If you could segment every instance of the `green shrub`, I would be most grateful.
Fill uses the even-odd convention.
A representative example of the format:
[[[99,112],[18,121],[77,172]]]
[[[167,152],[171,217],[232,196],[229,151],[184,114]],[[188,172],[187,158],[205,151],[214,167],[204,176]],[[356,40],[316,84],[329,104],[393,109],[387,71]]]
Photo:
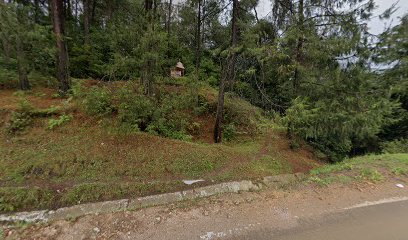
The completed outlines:
[[[199,116],[207,114],[216,111],[216,104],[211,104],[206,97],[202,94],[198,94],[197,99],[197,106],[194,108],[195,114]]]
[[[11,118],[8,126],[7,127],[7,132],[11,134],[13,134],[22,131],[28,126],[32,123],[32,116],[30,112],[12,112]]]
[[[359,177],[363,179],[375,182],[378,182],[384,180],[384,177],[378,170],[370,168],[363,168]]]
[[[21,112],[32,112],[34,109],[33,105],[30,103],[28,99],[24,98],[20,98],[18,103],[19,109],[18,111]]]
[[[10,89],[14,89],[18,87],[18,80],[17,82],[18,77],[17,72],[14,70],[17,69],[17,61],[12,58],[10,59],[11,61],[7,67],[6,64],[2,56],[0,56],[0,63],[2,66],[0,69],[0,89],[6,89],[6,88]]]
[[[37,117],[47,117],[56,114],[60,111],[60,107],[52,106],[48,108],[44,109],[35,109],[27,99],[21,98],[19,101],[19,108],[14,112],[12,112],[10,121],[7,128],[7,132],[11,134],[16,133],[22,131],[33,122],[33,119]]]
[[[163,98],[156,109],[154,113],[152,121],[149,125],[147,131],[151,133],[170,138],[182,140],[191,140],[191,136],[187,134],[187,130],[189,126],[189,122],[188,114],[184,110],[188,109],[191,105],[191,95],[187,94],[181,95],[171,94]]]
[[[38,117],[46,117],[57,114],[60,110],[60,107],[55,106],[51,106],[51,107],[44,109],[33,109],[32,112],[33,116]]]
[[[157,82],[161,82],[164,83],[168,85],[180,86],[185,85],[192,81],[192,80],[186,77],[180,77],[176,78],[172,77],[165,77],[161,79]]]
[[[153,114],[156,108],[155,104],[150,99],[145,96],[141,95],[134,95],[131,93],[120,96],[120,103],[118,108],[119,116],[119,121],[123,124],[129,127],[134,127],[144,131],[148,126],[152,122]]]
[[[80,99],[86,96],[86,92],[84,90],[83,81],[78,79],[73,79],[70,92],[71,96],[74,98]]]
[[[217,87],[218,85],[218,81],[219,83],[218,79],[213,76],[210,76],[207,80],[208,84],[213,87]]]
[[[73,44],[70,50],[70,72],[72,76],[77,77],[90,76],[94,78],[99,78],[103,76],[103,70],[102,66],[103,62],[101,60],[101,49],[97,49],[95,44],[90,45],[86,44],[77,44],[73,40]]]
[[[131,90],[122,89],[119,93],[119,103],[118,111],[119,121],[122,127],[131,130],[137,129],[165,137],[183,140],[190,140],[192,137],[186,134],[189,123],[187,116],[182,110],[190,106],[191,99],[189,94],[179,95],[171,94],[161,97],[160,101],[148,97],[143,95],[136,95]]]
[[[53,195],[51,190],[44,188],[33,187],[31,188],[22,188],[4,187],[0,187],[0,212],[7,212],[19,210],[30,209],[34,206],[40,208],[48,207],[52,205],[53,199]]]
[[[391,172],[396,175],[406,175],[408,173],[408,169],[406,168],[398,167],[396,167],[392,169]]]
[[[262,122],[265,119],[262,115],[262,111],[258,108],[252,105],[248,102],[238,97],[228,94],[225,100],[225,119],[226,123],[234,123],[238,127],[249,133],[255,133],[258,129],[258,124]]]
[[[301,145],[298,139],[292,139],[289,144],[290,148],[293,150],[299,149],[301,146]]]
[[[113,100],[111,92],[107,88],[97,87],[92,87],[90,91],[86,94],[85,99],[83,102],[85,110],[88,114],[92,114],[101,116],[109,114],[113,112],[114,110],[113,106],[112,101]]]
[[[332,181],[332,179],[330,178],[322,178],[315,176],[309,178],[309,182],[319,184],[317,185],[324,186],[328,186]]]
[[[64,115],[66,114],[62,115],[57,119],[50,119],[48,122],[47,129],[51,130],[64,124],[65,123],[70,121],[74,117],[71,115]]]
[[[234,124],[230,123],[230,124],[224,126],[223,133],[223,137],[224,137],[226,141],[230,141],[231,140],[235,137],[237,132],[236,133],[236,128]]]
[[[22,131],[28,126],[32,123],[32,120],[34,108],[33,107],[27,99],[23,98],[19,100],[19,107],[17,111],[13,112],[12,113],[11,118],[7,127],[7,132],[11,134],[13,134]]]
[[[310,98],[299,97],[293,101],[293,105],[286,111],[284,119],[290,134],[299,136],[324,153],[334,162],[341,161],[347,156],[351,154],[352,150],[361,149],[360,151],[368,150],[377,137],[377,136],[384,124],[392,121],[390,116],[395,104],[387,100],[380,104],[374,104],[366,99],[361,103],[357,93],[347,99],[347,104],[343,102],[345,99],[335,99],[334,101],[332,96],[316,101]]]
[[[381,146],[383,153],[392,153],[390,154],[397,153],[408,153],[408,139],[398,139],[400,140],[396,140],[389,142],[382,143]]]
[[[160,118],[151,123],[146,130],[150,133],[157,135],[163,136],[169,138],[187,141],[189,141],[193,138],[191,136],[187,134],[184,128],[184,126],[188,124],[177,122],[177,120],[171,119],[173,120],[169,121],[165,118]]]

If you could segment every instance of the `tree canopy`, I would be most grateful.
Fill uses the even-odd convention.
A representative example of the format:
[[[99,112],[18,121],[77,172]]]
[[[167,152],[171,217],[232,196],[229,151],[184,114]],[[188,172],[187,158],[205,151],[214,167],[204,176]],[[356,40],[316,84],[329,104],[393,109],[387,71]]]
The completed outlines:
[[[90,78],[102,81],[116,81],[139,80],[146,95],[153,98],[156,81],[169,77],[170,69],[179,61],[183,62],[187,78],[193,82],[205,82],[219,90],[214,137],[216,142],[222,141],[224,93],[229,93],[240,97],[263,109],[271,116],[281,116],[291,139],[301,137],[336,161],[347,156],[380,150],[383,143],[408,138],[408,16],[403,17],[398,25],[377,36],[370,33],[367,24],[375,8],[375,0],[270,0],[272,12],[261,19],[256,10],[258,0],[188,0],[184,1],[144,0],[66,0],[62,1],[28,0],[1,0],[0,5],[0,36],[2,43],[0,51],[0,87],[27,90],[36,85],[46,85],[59,88],[62,94],[70,94],[71,78]],[[383,16],[393,11],[389,10]]]

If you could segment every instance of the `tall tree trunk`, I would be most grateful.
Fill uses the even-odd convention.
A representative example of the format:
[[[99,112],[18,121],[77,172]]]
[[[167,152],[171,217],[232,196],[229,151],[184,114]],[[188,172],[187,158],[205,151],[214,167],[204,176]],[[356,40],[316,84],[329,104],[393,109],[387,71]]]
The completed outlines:
[[[39,23],[40,15],[40,13],[39,0],[34,0],[34,21],[35,23]]]
[[[238,40],[239,29],[238,28],[239,8],[239,1],[237,0],[233,0],[233,7],[232,26],[232,36],[231,45],[233,49],[233,52],[231,57],[231,61],[234,61],[230,64],[231,68],[230,73],[228,77],[229,79],[229,87],[232,92],[235,82],[235,72],[236,52],[235,47],[237,46]]]
[[[64,35],[64,14],[63,1],[59,0],[50,0],[51,12],[52,21],[53,25],[53,30],[55,35],[56,41],[57,54],[56,58],[57,68],[57,72],[56,76],[59,83],[59,87],[60,93],[64,95],[70,88],[70,83],[68,63],[68,55],[67,46]]]
[[[295,53],[296,66],[294,76],[293,85],[294,95],[297,95],[299,90],[300,80],[300,73],[299,66],[302,62],[302,56],[304,37],[303,38],[304,30],[304,0],[299,0],[298,13],[298,24],[297,22],[298,28],[299,33],[298,31],[299,36],[297,40],[296,52]]]
[[[148,13],[153,9],[153,0],[145,0],[144,3],[145,12]]]
[[[96,0],[93,0],[92,3],[92,7],[91,16],[89,21],[89,25],[92,25],[94,22],[95,18],[96,4]]]
[[[27,23],[25,20],[25,15],[22,11],[18,10],[20,9],[19,7],[16,13],[18,25],[16,31],[15,45],[16,49],[17,67],[19,78],[19,85],[21,90],[29,90],[30,86],[27,74],[28,68],[28,63],[25,54],[24,50],[24,46],[21,37],[21,33],[25,30],[24,27]]]
[[[297,24],[298,32],[299,36],[298,36],[295,54],[295,59],[296,63],[293,81],[293,94],[296,98],[299,92],[300,78],[300,72],[299,68],[302,63],[302,52],[304,37],[303,38],[304,30],[304,0],[299,0],[298,7],[298,20]],[[292,122],[288,122],[287,135],[290,140],[291,139],[293,138],[293,126]]]
[[[107,19],[108,22],[112,19],[113,15],[114,9],[113,9],[115,2],[114,0],[108,0],[107,3],[108,4],[107,15],[108,16]]]
[[[207,15],[206,10],[206,0],[201,0],[203,1],[202,4],[202,12],[201,16],[202,14],[201,25],[202,27],[201,34],[202,32],[201,36],[202,34],[201,45],[204,46],[205,46],[205,27],[206,13]]]
[[[4,56],[4,60],[8,66],[9,62],[10,64],[10,46],[8,34],[2,31],[1,32],[0,36],[1,38],[1,42],[3,46]],[[5,7],[5,3],[4,0],[0,0],[0,7]]]
[[[166,23],[167,39],[167,50],[166,55],[167,53],[167,58],[170,59],[171,55],[171,48],[170,44],[171,38],[171,25],[172,7],[172,0],[169,0],[168,7],[167,19]]]
[[[75,12],[74,10],[75,14],[75,20],[78,21],[78,1],[80,0],[75,0]]]
[[[72,18],[72,9],[71,0],[66,0],[66,4],[65,8],[66,18],[67,20],[71,20]]]
[[[225,66],[224,65],[223,75],[220,80],[218,100],[217,108],[215,125],[214,130],[214,143],[221,143],[222,141],[223,118],[224,106],[225,90],[225,86],[227,79],[231,86],[234,83],[235,79],[236,52],[235,48],[238,43],[238,25],[237,25],[239,14],[238,10],[239,8],[239,4],[238,0],[233,0],[233,5],[232,28],[231,51],[227,58]]]
[[[29,90],[31,87],[29,83],[28,77],[27,74],[27,63],[22,43],[19,35],[17,33],[16,40],[16,49],[17,61],[19,80],[19,86],[21,90]]]
[[[196,54],[195,52],[196,58],[196,69],[197,79],[199,79],[199,71],[201,63],[201,20],[202,22],[201,16],[202,0],[198,0],[198,9],[197,16],[196,35]]]
[[[224,73],[228,70],[224,70],[224,72],[221,77],[219,85],[218,101],[217,106],[216,118],[215,122],[214,131],[214,142],[217,143],[221,143],[222,141],[222,132],[223,128],[222,124],[224,108],[225,90],[226,74]],[[228,61],[229,60],[225,61],[228,62]],[[227,64],[228,63],[224,64],[227,65]]]
[[[89,32],[90,8],[89,9],[90,5],[89,0],[84,0],[83,3],[84,12],[83,14],[83,18],[84,36],[84,44],[89,44]]]
[[[1,34],[2,43],[4,54],[5,63],[8,64],[10,61],[10,45],[7,39],[6,34],[1,33],[3,34]]]
[[[172,0],[169,0],[168,6],[167,21],[166,25],[167,35],[170,36],[171,27],[171,23],[172,7]]]
[[[141,70],[142,75],[141,77],[141,81],[144,87],[144,94],[151,96],[153,93],[153,86],[154,76],[155,64],[154,59],[153,61],[149,55],[144,61],[143,66]],[[150,36],[149,34],[154,34],[155,29],[154,26],[156,6],[155,0],[145,0],[144,5],[145,10],[145,14],[147,21],[147,25],[145,28],[145,35],[148,34],[147,37],[149,38],[154,36]],[[148,41],[146,52],[150,52],[154,51],[154,46]]]

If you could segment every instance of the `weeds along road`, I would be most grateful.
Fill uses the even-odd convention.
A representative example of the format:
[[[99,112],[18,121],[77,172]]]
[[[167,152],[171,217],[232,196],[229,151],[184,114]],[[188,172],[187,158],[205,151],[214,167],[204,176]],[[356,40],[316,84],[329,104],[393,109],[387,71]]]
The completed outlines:
[[[310,239],[316,240],[331,239],[365,240],[382,239],[386,240],[401,239],[408,239],[408,205],[407,201],[388,203],[346,210],[345,209],[368,202],[374,203],[383,199],[408,199],[408,188],[397,188],[395,183],[403,183],[406,187],[407,177],[390,178],[383,183],[373,184],[368,183],[340,184],[334,184],[324,187],[305,185],[282,190],[264,190],[260,192],[247,192],[239,194],[228,194],[195,201],[184,202],[173,205],[142,209],[138,211],[132,211],[108,214],[91,215],[80,218],[40,225],[34,225],[17,228],[5,229],[6,239],[133,239],[176,240],[249,239],[253,240],[274,239],[297,239],[301,240]]]

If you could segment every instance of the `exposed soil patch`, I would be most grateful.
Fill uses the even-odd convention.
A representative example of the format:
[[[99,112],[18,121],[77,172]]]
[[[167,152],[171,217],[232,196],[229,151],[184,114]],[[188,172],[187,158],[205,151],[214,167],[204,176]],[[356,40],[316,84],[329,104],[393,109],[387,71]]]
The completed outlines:
[[[265,143],[262,148],[261,152],[277,153],[291,165],[294,172],[298,172],[307,173],[312,169],[322,165],[324,162],[318,160],[314,155],[313,149],[309,146],[308,146],[303,142],[301,147],[293,150],[290,146],[290,140],[286,137],[284,133],[280,132],[280,133],[271,134],[270,137],[265,139]]]
[[[193,141],[201,142],[206,143],[214,143],[213,134],[214,136],[213,131],[215,123],[215,117],[211,115],[204,115],[206,116],[196,117],[193,120],[199,124],[198,131],[194,133],[193,134]]]
[[[18,108],[19,100],[21,98],[26,98],[34,106],[38,108],[48,108],[52,106],[56,106],[60,104],[64,100],[53,95],[57,92],[53,89],[38,87],[29,92],[24,94],[20,98],[15,90],[0,90],[0,109],[15,110]]]

